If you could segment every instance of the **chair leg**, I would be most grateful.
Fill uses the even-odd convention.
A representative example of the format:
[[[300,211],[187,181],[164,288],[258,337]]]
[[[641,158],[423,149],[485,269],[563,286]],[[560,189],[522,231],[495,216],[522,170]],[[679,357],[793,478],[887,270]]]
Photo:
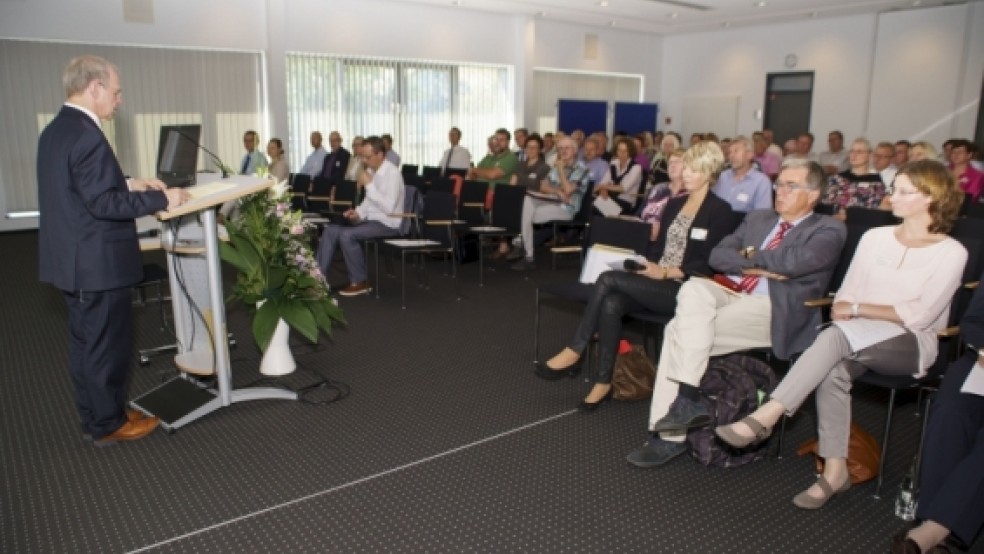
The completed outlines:
[[[479,255],[479,287],[484,287],[484,242],[483,237],[480,233],[478,236],[479,245],[478,243]]]
[[[534,325],[534,331],[533,335],[534,341],[533,349],[534,355],[534,363],[538,362],[539,331],[540,319],[540,298],[539,287],[535,291],[535,302]]]
[[[930,409],[933,395],[930,392],[927,396],[926,404],[921,429],[920,438],[916,455],[915,465],[913,475],[913,490],[918,490],[919,486],[919,478],[921,467],[921,463],[924,444],[928,423]],[[923,389],[920,389],[920,393],[922,393]]]
[[[777,443],[775,455],[776,459],[783,459],[783,444],[786,425],[788,417],[784,414],[780,419],[779,426],[779,434],[777,439]]]
[[[406,308],[405,298],[406,294],[406,251],[401,249],[401,308],[405,310]]]
[[[887,414],[886,418],[882,443],[881,456],[879,463],[879,467],[878,474],[874,496],[876,499],[880,498],[880,490],[884,480],[884,469],[893,412],[896,395],[896,390],[891,388]]]

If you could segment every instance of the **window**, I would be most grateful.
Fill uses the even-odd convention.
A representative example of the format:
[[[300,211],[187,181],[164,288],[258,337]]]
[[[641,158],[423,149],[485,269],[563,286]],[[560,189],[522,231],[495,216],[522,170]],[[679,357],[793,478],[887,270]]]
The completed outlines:
[[[462,145],[467,147],[477,162],[487,152],[486,139],[496,128],[512,126],[513,118],[513,79],[511,67],[489,65],[459,65],[451,63],[365,58],[352,58],[296,53],[289,53],[287,61],[287,101],[290,143],[295,146],[289,153],[291,167],[300,168],[309,153],[309,136],[312,131],[322,131],[327,146],[327,134],[334,130],[340,131],[347,149],[354,136],[392,134],[395,148],[404,163],[422,165],[437,165],[448,144],[447,131],[454,125],[463,131]]]

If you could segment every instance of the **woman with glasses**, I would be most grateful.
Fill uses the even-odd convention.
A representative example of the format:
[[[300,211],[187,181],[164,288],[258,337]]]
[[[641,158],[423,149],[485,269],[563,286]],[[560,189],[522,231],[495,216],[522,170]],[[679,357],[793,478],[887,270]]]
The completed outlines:
[[[691,147],[682,157],[682,184],[689,194],[670,199],[663,210],[661,227],[650,263],[645,263],[640,271],[607,271],[599,277],[574,336],[567,347],[544,363],[535,363],[535,375],[549,381],[579,374],[585,348],[594,334],[598,332],[598,379],[578,408],[583,412],[591,412],[611,397],[611,381],[624,315],[642,309],[671,316],[676,309],[676,295],[683,280],[694,275],[710,275],[712,271],[708,262],[711,251],[721,239],[733,231],[735,220],[729,204],[710,192],[710,184],[715,181],[723,166],[724,156],[717,144],[704,141]]]
[[[856,206],[874,209],[891,209],[890,204],[882,202],[887,196],[887,187],[882,181],[880,174],[870,169],[871,146],[867,139],[859,138],[853,141],[848,155],[850,169],[830,177],[824,196],[820,202],[832,206],[834,217],[842,221],[846,220],[846,208]]]
[[[683,182],[683,158],[685,150],[678,148],[669,153],[667,159],[667,168],[669,181],[660,183],[652,187],[644,202],[640,203],[636,216],[640,221],[651,224],[650,241],[650,249],[653,249],[659,236],[660,224],[663,212],[670,199],[689,194]],[[655,258],[655,252],[647,252],[647,258]]]
[[[923,161],[905,164],[898,172],[890,202],[893,213],[903,221],[899,225],[873,228],[863,235],[831,310],[832,325],[825,329],[795,363],[771,395],[771,399],[747,417],[731,425],[716,428],[718,437],[735,448],[744,448],[766,439],[783,414],[793,414],[812,392],[816,391],[819,434],[819,456],[825,459],[822,475],[807,489],[794,497],[793,504],[802,509],[818,509],[835,495],[847,491],[851,484],[846,462],[851,418],[851,382],[867,370],[886,375],[922,376],[937,357],[937,333],[947,325],[951,299],[960,282],[967,254],[961,243],[946,235],[956,220],[963,195],[942,163]]]
[[[642,166],[634,159],[636,155],[636,145],[631,139],[623,138],[616,143],[614,159],[610,162],[610,172],[611,181],[597,184],[594,190],[595,195],[601,198],[612,198],[620,207],[623,214],[631,212],[637,200],[636,195],[639,191],[642,180]]]

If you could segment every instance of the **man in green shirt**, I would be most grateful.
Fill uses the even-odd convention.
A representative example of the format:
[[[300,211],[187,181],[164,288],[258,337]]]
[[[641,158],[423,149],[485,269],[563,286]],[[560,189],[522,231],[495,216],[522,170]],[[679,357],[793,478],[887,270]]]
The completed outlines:
[[[491,188],[500,183],[508,183],[514,172],[518,163],[516,155],[508,149],[511,138],[509,131],[501,127],[495,133],[492,143],[492,152],[483,158],[477,166],[469,170],[466,179],[484,181],[489,183]]]

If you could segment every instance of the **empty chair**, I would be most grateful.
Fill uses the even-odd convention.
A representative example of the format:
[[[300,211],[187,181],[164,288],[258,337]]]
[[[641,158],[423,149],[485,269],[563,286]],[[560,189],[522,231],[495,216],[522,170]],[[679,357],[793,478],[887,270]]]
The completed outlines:
[[[419,174],[419,165],[411,164],[403,164],[401,167],[401,172],[404,177],[417,177]]]

